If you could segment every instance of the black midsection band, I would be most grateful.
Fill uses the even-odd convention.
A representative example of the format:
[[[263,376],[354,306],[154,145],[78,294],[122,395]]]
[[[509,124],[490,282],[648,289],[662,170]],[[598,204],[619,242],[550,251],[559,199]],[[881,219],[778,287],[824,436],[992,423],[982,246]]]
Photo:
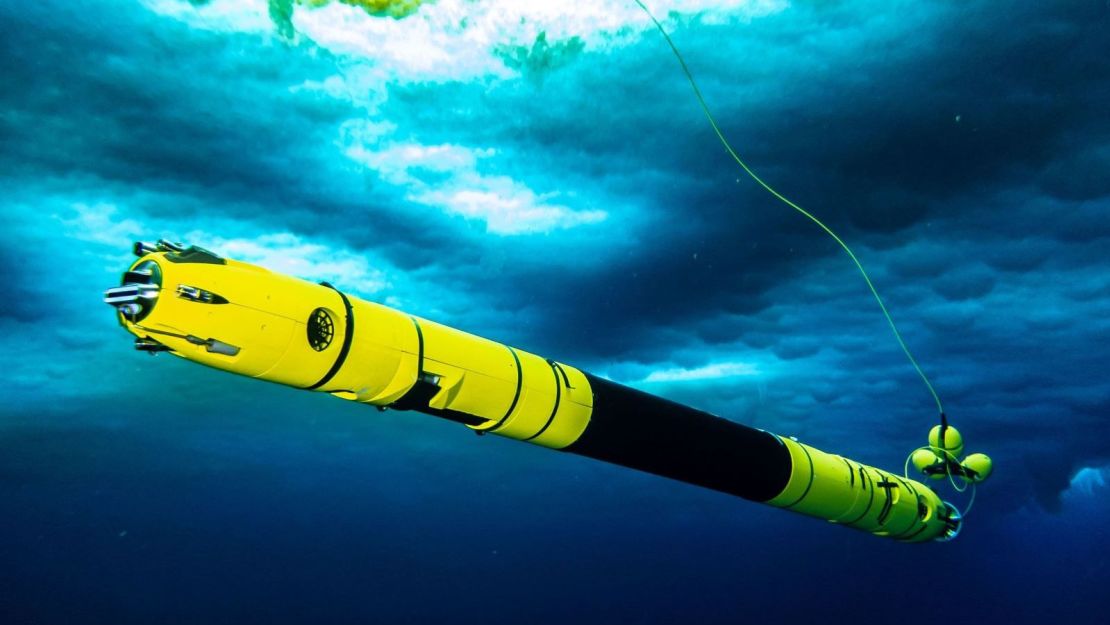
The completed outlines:
[[[594,404],[590,421],[584,433],[564,451],[648,472],[757,501],[767,501],[781,493],[788,483],[792,468],[789,449],[772,434],[740,424],[591,375],[587,375],[594,395]]]

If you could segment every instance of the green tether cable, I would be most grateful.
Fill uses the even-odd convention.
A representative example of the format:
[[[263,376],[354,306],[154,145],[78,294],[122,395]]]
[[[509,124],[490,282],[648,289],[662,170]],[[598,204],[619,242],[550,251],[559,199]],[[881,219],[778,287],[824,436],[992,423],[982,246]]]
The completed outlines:
[[[858,269],[880,308],[902,350],[923,381],[936,404],[939,413],[944,414],[942,402],[929,379],[915,359],[896,326],[893,319],[864,267],[853,251],[838,235],[815,216],[785,197],[760,178],[738,155],[722,133],[681,53],[661,24],[641,0],[634,0],[648,16],[666,41],[679,63],[694,92],[700,106],[716,135],[730,156],[750,177],[769,193],[809,219],[835,240],[848,255]]]

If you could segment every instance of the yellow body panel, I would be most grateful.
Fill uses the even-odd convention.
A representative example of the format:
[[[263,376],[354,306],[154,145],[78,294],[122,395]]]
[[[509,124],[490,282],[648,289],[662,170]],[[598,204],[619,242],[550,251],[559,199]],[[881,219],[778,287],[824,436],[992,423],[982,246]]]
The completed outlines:
[[[792,463],[791,477],[787,485],[779,495],[766,503],[884,536],[910,541],[920,536],[923,541],[936,538],[943,523],[936,513],[945,506],[938,496],[923,484],[819,450],[789,438],[779,438],[790,452]]]
[[[516,406],[510,415],[500,424],[496,421],[490,421],[481,425],[473,426],[476,430],[484,432],[494,431],[500,435],[521,440],[529,439],[544,430],[556,406],[557,394],[561,394],[562,381],[557,372],[547,361],[540,357],[530,353],[518,351],[517,354],[520,362],[522,383],[520,396]]]
[[[441,390],[429,403],[433,408],[452,410],[496,421],[504,417],[512,405],[517,392],[517,367],[512,350],[504,345],[432,322],[420,319],[419,323],[424,337],[425,371],[439,377]]]
[[[399,311],[353,297],[349,297],[355,322],[355,329],[349,352],[342,366],[331,380],[319,389],[327,391],[346,391],[354,394],[354,400],[387,406],[408,391],[417,381],[419,341],[412,318]],[[331,347],[336,347],[337,338]]]
[[[271,298],[275,305],[271,308],[259,307],[267,297],[257,285],[270,281],[257,279],[262,273],[283,287],[282,292],[295,291],[302,301],[311,301],[334,291],[317,285],[295,280],[242,263],[229,263],[228,267],[204,264],[183,264],[164,261],[158,263],[163,275],[164,290],[153,313],[137,325],[124,320],[125,326],[137,336],[151,336],[170,347],[178,354],[200,363],[244,375],[269,379],[280,383],[298,385],[298,377],[307,377],[309,371],[321,368],[325,371],[330,364],[326,355],[314,352],[296,360],[296,366],[275,372],[275,367],[295,344],[294,337],[304,336],[304,322],[292,317],[291,296]],[[199,303],[173,296],[173,291],[182,285],[202,288],[217,293],[232,291],[242,295],[229,303],[216,305]],[[203,347],[165,333],[194,335],[204,338],[215,338],[235,346],[251,345],[234,356],[210,353]],[[307,320],[310,307],[302,319]]]
[[[151,260],[161,269],[163,288],[157,304],[147,318],[136,324],[121,316],[121,323],[137,336],[154,338],[182,356],[213,367],[277,383],[331,393],[336,397],[385,407],[404,397],[422,377],[433,381],[440,389],[429,401],[430,408],[478,417],[484,421],[472,428],[559,449],[570,444],[585,430],[590,418],[593,397],[586,376],[571,366],[550,364],[539,356],[348,295],[354,329],[346,355],[341,357],[349,325],[344,297],[336,290],[235,261],[218,264],[172,262],[161,252],[143,256],[132,267]],[[334,323],[334,334],[326,348],[317,351],[308,342],[308,319],[321,308]],[[174,296],[179,285],[203,289],[229,300],[226,304],[202,303]],[[241,348],[236,355],[213,353],[179,335],[214,339]],[[342,364],[327,378],[337,361]]]

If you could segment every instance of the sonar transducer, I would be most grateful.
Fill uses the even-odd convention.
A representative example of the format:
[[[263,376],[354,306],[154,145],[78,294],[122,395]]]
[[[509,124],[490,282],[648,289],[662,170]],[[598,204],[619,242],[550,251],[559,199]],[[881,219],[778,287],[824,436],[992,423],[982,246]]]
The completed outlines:
[[[656,474],[905,542],[948,541],[960,532],[964,514],[921,482],[813,448],[794,439],[747,426],[589,374],[571,366],[349,295],[329,284],[309,282],[215,254],[202,248],[163,241],[134,244],[137,259],[123,275],[122,284],[105,292],[105,300],[117,310],[119,323],[135,337],[135,349],[153,354],[164,351],[218,369],[387,409],[416,411],[457,422],[479,433],[503,436]],[[979,453],[960,460],[964,442],[956,430],[943,422],[908,460],[927,477],[944,477],[973,486],[991,474],[991,459]]]

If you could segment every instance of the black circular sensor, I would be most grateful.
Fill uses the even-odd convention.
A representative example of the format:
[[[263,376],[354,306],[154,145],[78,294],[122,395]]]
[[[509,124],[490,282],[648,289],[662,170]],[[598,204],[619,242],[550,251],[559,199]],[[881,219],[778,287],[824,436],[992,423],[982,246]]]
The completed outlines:
[[[307,324],[307,336],[310,346],[317,351],[323,351],[330,345],[333,339],[335,330],[334,323],[330,314],[324,308],[317,308],[311,314]]]

